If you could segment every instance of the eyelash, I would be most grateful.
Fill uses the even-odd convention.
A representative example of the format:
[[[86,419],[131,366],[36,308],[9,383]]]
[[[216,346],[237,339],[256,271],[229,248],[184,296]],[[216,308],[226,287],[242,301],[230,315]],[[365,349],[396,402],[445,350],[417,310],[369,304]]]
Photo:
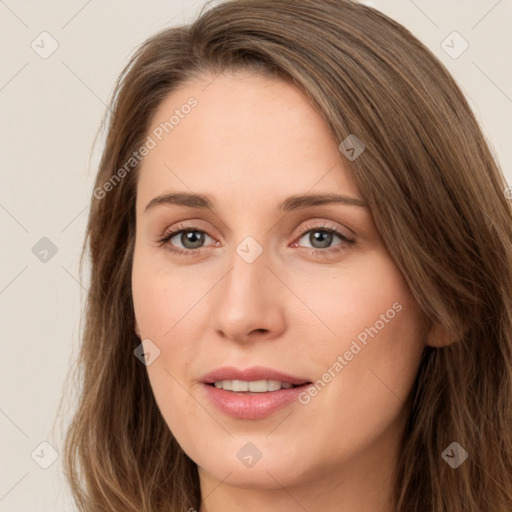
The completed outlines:
[[[298,236],[298,240],[311,231],[320,231],[329,233],[337,236],[343,241],[337,246],[324,249],[310,248],[302,248],[309,250],[309,254],[312,256],[324,255],[322,256],[336,255],[342,252],[355,243],[355,240],[348,238],[332,226],[324,225],[306,225]],[[198,232],[208,234],[196,226],[178,227],[179,228],[166,232],[158,241],[160,246],[167,244],[169,250],[176,254],[190,257],[194,257],[203,247],[196,249],[181,249],[170,245],[169,242],[174,236],[183,232]]]

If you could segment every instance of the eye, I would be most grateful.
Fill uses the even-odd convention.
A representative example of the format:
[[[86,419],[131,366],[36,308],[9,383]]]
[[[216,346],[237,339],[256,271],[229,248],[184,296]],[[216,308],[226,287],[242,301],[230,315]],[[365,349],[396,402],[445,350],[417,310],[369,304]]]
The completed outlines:
[[[355,243],[355,240],[350,239],[333,226],[325,225],[308,225],[303,227],[298,242],[294,242],[291,246],[300,248],[309,251],[312,256],[324,256],[338,254],[345,250],[351,245]],[[184,227],[178,226],[174,229],[166,232],[159,240],[161,246],[165,245],[170,251],[179,255],[190,256],[194,256],[200,253],[200,249],[205,248],[206,239],[210,238],[215,244],[219,244],[213,238],[204,231],[195,226],[190,226]],[[309,243],[309,246],[304,246],[300,243],[304,238],[304,243]],[[335,245],[332,245],[337,239],[340,241]]]
[[[202,248],[205,241],[206,237],[211,238],[207,233],[195,227],[191,227],[184,229],[177,229],[166,233],[159,241],[161,245],[167,244],[170,250],[177,253],[190,255],[196,249]],[[174,243],[172,239],[176,239]]]
[[[340,252],[356,242],[346,236],[334,227],[326,225],[316,226],[315,227],[305,226],[298,241],[304,243],[309,243],[310,245],[303,248],[309,249],[311,254],[315,255],[322,254],[334,254]],[[336,242],[337,238],[341,243],[332,246],[333,242]]]
[[[332,231],[325,229],[316,229],[312,230],[308,230],[305,235],[301,236],[301,240],[306,238],[307,242],[311,243],[314,248],[318,249],[322,249],[329,248],[334,238],[338,238],[341,239],[341,237]]]

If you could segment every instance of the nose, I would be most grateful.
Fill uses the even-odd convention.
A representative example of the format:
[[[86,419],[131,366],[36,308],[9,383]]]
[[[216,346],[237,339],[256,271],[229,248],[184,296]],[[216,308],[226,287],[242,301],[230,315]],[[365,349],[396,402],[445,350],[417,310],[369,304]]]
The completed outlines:
[[[280,279],[276,276],[276,272],[269,267],[270,261],[265,251],[254,261],[250,262],[234,251],[230,270],[221,281],[217,287],[213,310],[213,324],[217,334],[223,338],[239,343],[244,343],[259,340],[270,340],[281,336],[286,326],[286,300],[290,299],[290,293]]]

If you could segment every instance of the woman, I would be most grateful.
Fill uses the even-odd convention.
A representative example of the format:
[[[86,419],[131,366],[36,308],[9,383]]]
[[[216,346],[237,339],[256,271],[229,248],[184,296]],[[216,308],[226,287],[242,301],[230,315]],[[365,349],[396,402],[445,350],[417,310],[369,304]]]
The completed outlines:
[[[377,11],[347,0],[234,0],[212,7],[190,26],[167,29],[145,42],[120,76],[112,102],[106,142],[92,198],[87,237],[92,269],[80,363],[83,392],[66,440],[66,471],[80,511],[166,511],[303,510],[407,512],[504,512],[512,509],[512,212],[504,178],[461,91],[442,64],[408,30]]]

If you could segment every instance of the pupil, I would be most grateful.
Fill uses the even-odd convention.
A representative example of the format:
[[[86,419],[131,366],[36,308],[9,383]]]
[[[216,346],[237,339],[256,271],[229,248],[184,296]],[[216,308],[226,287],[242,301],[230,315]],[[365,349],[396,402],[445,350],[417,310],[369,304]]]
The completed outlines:
[[[330,243],[331,243],[333,234],[325,231],[313,231],[310,235],[310,241],[315,248],[315,242],[320,242],[320,247],[322,248],[329,247]],[[320,235],[321,236],[316,236],[316,235]]]

